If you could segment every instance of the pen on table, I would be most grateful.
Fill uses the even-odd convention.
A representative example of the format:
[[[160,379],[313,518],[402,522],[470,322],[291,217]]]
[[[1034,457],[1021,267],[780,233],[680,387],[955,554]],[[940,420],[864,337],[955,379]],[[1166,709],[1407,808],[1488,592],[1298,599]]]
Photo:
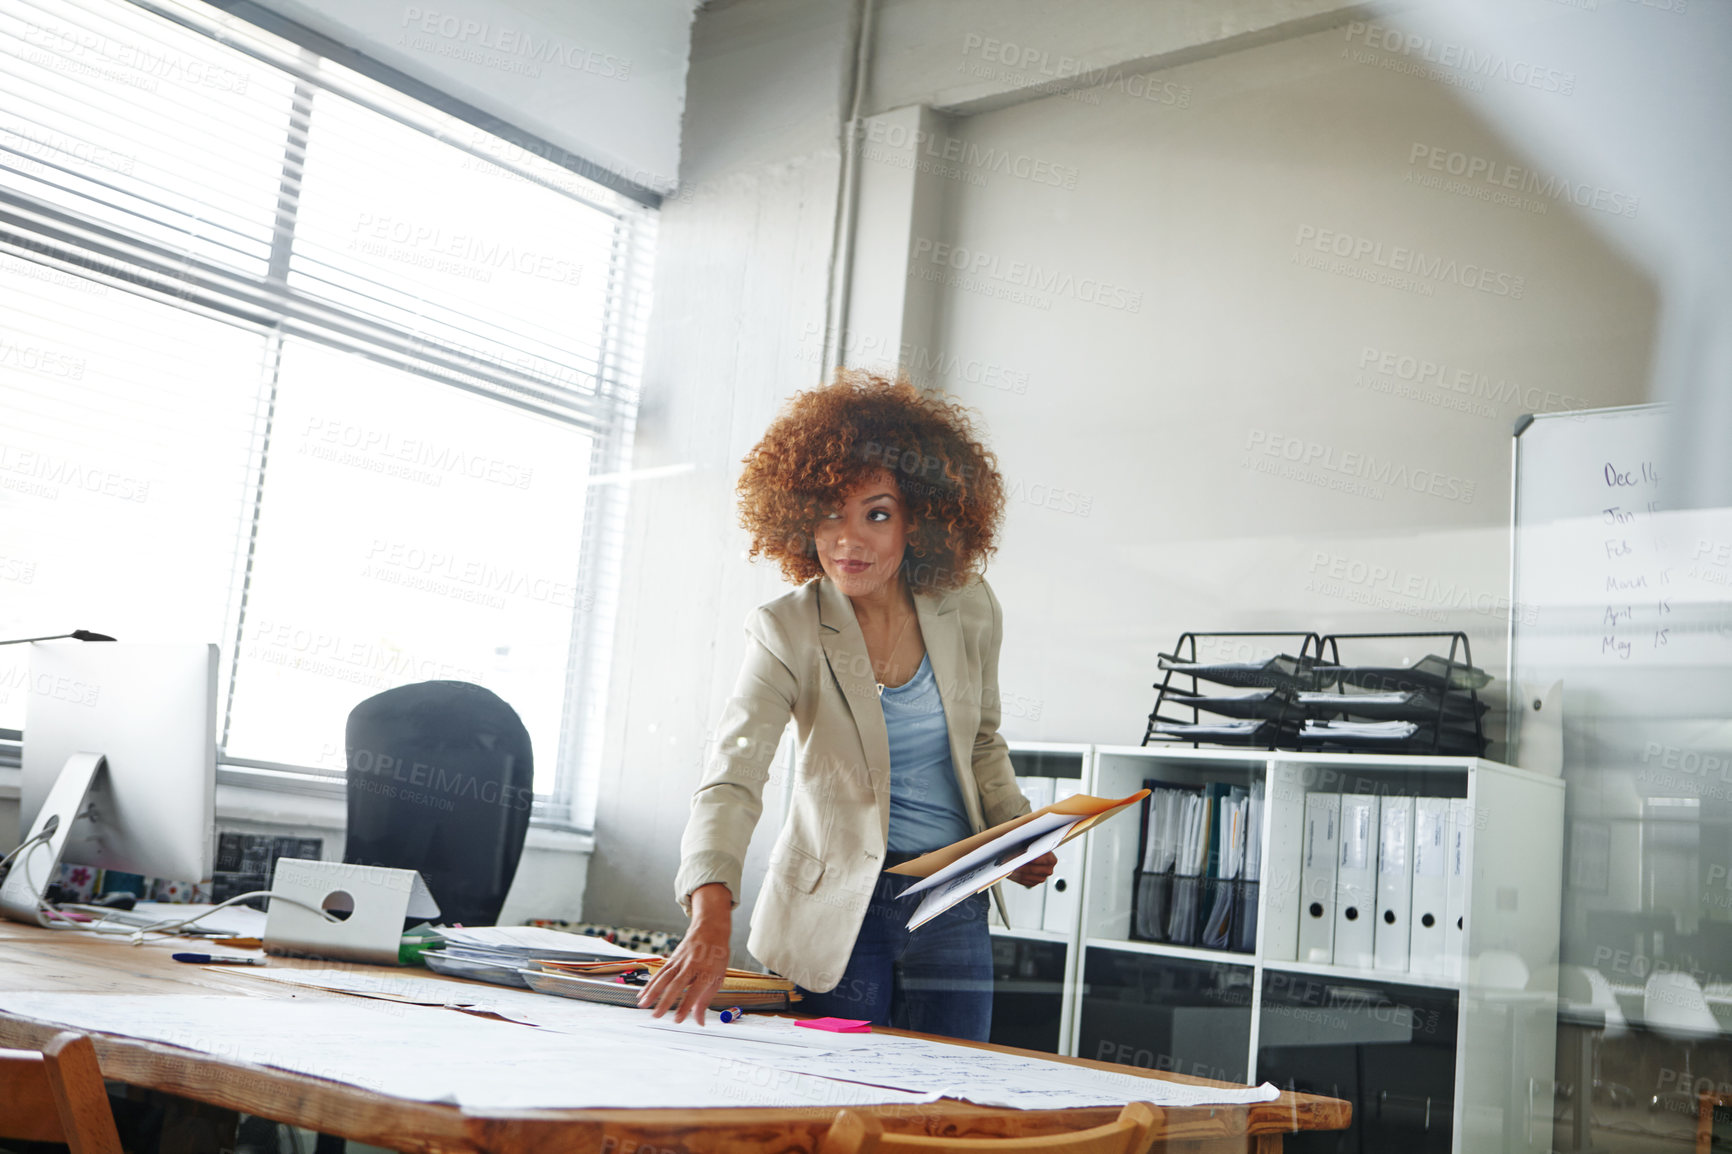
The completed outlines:
[[[739,1020],[745,1016],[745,1011],[740,1007],[735,1006],[720,1011],[718,1015],[719,1019],[722,1023],[730,1023]]]
[[[267,959],[247,957],[203,954],[204,953],[178,952],[172,955],[173,961],[197,964],[225,964],[262,966],[267,964]]]

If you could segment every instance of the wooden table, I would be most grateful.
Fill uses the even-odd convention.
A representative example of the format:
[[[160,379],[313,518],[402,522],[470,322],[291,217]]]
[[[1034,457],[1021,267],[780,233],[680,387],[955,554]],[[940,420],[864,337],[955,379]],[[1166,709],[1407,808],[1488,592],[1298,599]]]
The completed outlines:
[[[452,1107],[381,1096],[361,1088],[114,1035],[96,1034],[93,1038],[105,1078],[397,1150],[425,1152],[668,1154],[814,1151],[835,1114],[834,1108],[748,1108],[689,1110],[593,1109],[471,1114]],[[346,997],[173,962],[168,955],[176,949],[199,949],[182,941],[133,946],[122,940],[56,932],[0,921],[0,990],[130,994],[243,994],[249,997]],[[1351,1106],[1336,1099],[1284,1092],[1277,1101],[1256,1104],[1163,1109],[1157,1148],[1200,1154],[1234,1151],[1276,1154],[1287,1131],[1341,1129],[1350,1122]],[[1116,1107],[1026,1112],[946,1100],[931,1104],[855,1107],[883,1118],[887,1130],[953,1136],[1008,1137],[1047,1134],[1102,1124],[1117,1116]],[[59,1029],[53,1024],[0,1014],[0,1047],[38,1048]],[[1193,1083],[1224,1084],[1078,1059],[1059,1059],[1073,1064]],[[273,958],[272,966],[318,968],[330,964]],[[1051,1059],[1051,1055],[983,1045],[987,1049]]]

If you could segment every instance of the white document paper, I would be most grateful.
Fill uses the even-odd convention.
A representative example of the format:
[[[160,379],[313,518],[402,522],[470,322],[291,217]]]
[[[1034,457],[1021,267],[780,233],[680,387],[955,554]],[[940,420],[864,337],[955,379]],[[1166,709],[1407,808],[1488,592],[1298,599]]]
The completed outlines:
[[[1079,1067],[1071,1064],[897,1036],[824,1034],[768,1017],[700,1028],[655,1023],[639,1011],[601,1006],[584,1025],[544,1030],[421,1006],[367,1000],[217,996],[0,993],[0,1011],[76,1029],[158,1042],[247,1064],[277,1068],[358,1086],[406,1100],[452,1103],[470,1111],[572,1107],[838,1106],[929,1102],[945,1095],[987,1105],[1050,1109],[1149,1101],[1160,1106],[1254,1103],[1277,1098],[1274,1086],[1217,1088]],[[560,1002],[518,990],[481,991],[483,1000]]]
[[[193,923],[191,929],[203,931],[220,931],[234,936],[262,938],[268,916],[261,911],[242,904],[224,907]],[[149,922],[180,920],[204,914],[216,909],[213,903],[176,903],[139,901],[123,920]]]
[[[945,1096],[983,1105],[1028,1109],[1064,1109],[1094,1106],[1121,1106],[1132,1101],[1148,1101],[1158,1106],[1256,1103],[1275,1100],[1280,1092],[1273,1086],[1218,1088],[1094,1069],[1056,1061],[991,1052],[929,1040],[874,1034],[832,1036],[838,1048],[824,1053],[764,1053],[751,1060],[786,1070],[800,1070],[844,1081],[892,1088],[927,1087]]]
[[[983,845],[908,887],[901,896],[912,896],[941,885],[962,874],[975,872],[983,865],[990,866],[996,858],[1013,846],[1017,846],[1051,830],[1067,828],[1079,820],[1080,816],[1058,813],[1040,814],[1008,833]]]
[[[281,968],[240,968],[212,964],[205,969],[229,976],[242,976],[286,984],[418,1005],[468,1008],[486,1004],[491,991],[481,985],[443,981],[414,974],[361,970]]]
[[[535,926],[513,926],[509,927],[478,927],[438,928],[439,935],[452,944],[496,950],[520,952],[527,956],[551,957],[558,954],[589,954],[601,958],[631,959],[653,957],[658,955],[631,950],[601,938]]]
[[[1018,836],[1031,827],[1047,827],[1030,840],[996,839],[905,891],[902,896],[924,891],[925,895],[910,918],[907,929],[913,930],[967,898],[983,890],[1023,865],[1055,849],[1082,816],[1050,814],[1039,817],[1012,832]],[[1051,817],[1067,818],[1062,824],[1052,828],[1046,820]],[[936,885],[932,883],[943,874],[950,875]]]
[[[602,1029],[579,1034],[484,1019],[436,1008],[351,999],[0,993],[0,1011],[78,1029],[162,1043],[247,1064],[277,1068],[352,1085],[406,1100],[452,1103],[470,1111],[540,1108],[677,1108],[863,1105],[933,1101],[934,1093],[844,1083],[805,1072],[726,1057],[671,1050],[624,1029]]]

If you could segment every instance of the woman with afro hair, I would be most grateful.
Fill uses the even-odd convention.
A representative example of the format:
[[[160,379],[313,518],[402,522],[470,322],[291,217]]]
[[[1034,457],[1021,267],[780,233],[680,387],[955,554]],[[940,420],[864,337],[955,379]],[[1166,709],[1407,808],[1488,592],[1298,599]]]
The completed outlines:
[[[993,550],[1003,507],[1003,481],[963,410],[901,382],[843,369],[832,384],[795,395],[746,458],[738,487],[741,523],[751,535],[751,555],[773,559],[795,588],[748,616],[746,656],[682,839],[676,896],[692,919],[689,931],[639,1003],[699,1020],[722,981],[747,849],[776,747],[790,718],[796,723],[800,754],[788,806],[752,916],[748,947],[755,958],[802,988],[800,1010],[982,1041],[990,1031],[992,966],[985,894],[974,896],[911,932],[905,928],[916,902],[897,899],[914,880],[884,870],[1028,811],[998,727],[1002,610],[978,569]],[[1030,887],[1047,879],[1056,861],[1050,854],[1019,869],[1011,879]]]

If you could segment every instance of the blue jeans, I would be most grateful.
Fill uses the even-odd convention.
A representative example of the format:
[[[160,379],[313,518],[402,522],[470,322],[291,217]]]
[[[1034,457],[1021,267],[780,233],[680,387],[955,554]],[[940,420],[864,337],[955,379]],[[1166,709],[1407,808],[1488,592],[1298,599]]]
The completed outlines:
[[[905,928],[921,898],[899,899],[900,893],[919,879],[882,872],[877,883],[844,974],[835,989],[821,994],[801,989],[803,1000],[794,1007],[799,1013],[868,1020],[875,1024],[976,1041],[987,1041],[991,1030],[993,968],[991,943],[987,928],[989,893],[976,894],[911,932]]]

